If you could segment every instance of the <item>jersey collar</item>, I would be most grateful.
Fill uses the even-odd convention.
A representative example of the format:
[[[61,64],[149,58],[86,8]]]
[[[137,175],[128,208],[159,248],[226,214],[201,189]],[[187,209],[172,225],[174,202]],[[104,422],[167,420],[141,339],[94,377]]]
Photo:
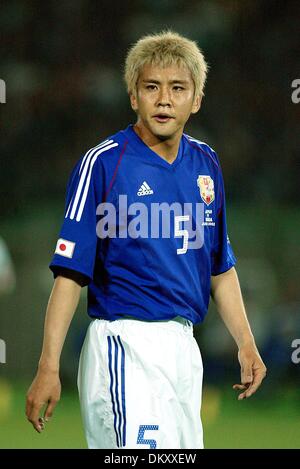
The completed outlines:
[[[169,163],[163,158],[155,152],[148,146],[144,142],[136,133],[133,128],[133,124],[130,124],[124,131],[125,135],[128,137],[129,143],[136,151],[140,153],[141,157],[147,158],[149,162],[149,159],[153,164],[162,166],[172,171],[176,168],[182,159],[184,151],[183,148],[184,147],[183,142],[183,137],[181,137],[180,143],[177,156],[173,162]]]

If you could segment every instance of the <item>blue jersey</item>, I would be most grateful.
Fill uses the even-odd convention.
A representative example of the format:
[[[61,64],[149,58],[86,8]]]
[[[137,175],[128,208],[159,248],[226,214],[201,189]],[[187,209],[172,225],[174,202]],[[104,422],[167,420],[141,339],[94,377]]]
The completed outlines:
[[[88,287],[88,312],[91,317],[112,320],[125,316],[131,316],[143,320],[168,320],[180,315],[196,324],[203,320],[207,312],[210,294],[211,276],[220,274],[231,268],[236,262],[227,234],[224,187],[220,164],[216,153],[206,144],[183,133],[176,159],[170,164],[147,146],[138,136],[131,125],[125,130],[117,133],[90,150],[79,160],[72,173],[68,184],[65,216],[50,269],[57,275],[63,267],[84,275]]]

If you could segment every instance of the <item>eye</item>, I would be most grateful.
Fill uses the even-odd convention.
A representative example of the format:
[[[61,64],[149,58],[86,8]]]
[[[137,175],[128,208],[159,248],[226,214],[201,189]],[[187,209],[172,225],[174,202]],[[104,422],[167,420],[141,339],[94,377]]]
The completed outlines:
[[[150,91],[158,89],[157,88],[157,86],[153,84],[150,84],[146,86],[146,89]]]
[[[181,86],[177,85],[176,85],[172,88],[176,91],[181,91],[185,89]]]

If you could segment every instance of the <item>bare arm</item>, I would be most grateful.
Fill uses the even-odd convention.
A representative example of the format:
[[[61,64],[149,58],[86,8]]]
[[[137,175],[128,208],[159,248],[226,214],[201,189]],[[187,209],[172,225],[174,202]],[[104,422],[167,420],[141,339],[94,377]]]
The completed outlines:
[[[60,357],[64,342],[72,319],[76,310],[80,296],[81,286],[73,280],[58,275],[55,281],[49,300],[45,320],[43,345],[37,373],[27,393],[26,408],[26,416],[36,430],[40,433],[44,427],[43,418],[40,417],[41,409],[46,405],[44,413],[44,417],[46,421],[51,417],[56,404],[60,398],[61,387],[59,376],[59,367]]]
[[[239,396],[239,399],[247,398],[254,394],[259,387],[266,374],[266,368],[258,352],[255,342],[247,317],[243,301],[238,278],[235,268],[233,267],[226,272],[217,276],[213,276],[211,280],[211,295],[215,303],[219,313],[227,328],[234,339],[238,347],[238,357],[241,368],[241,384],[236,384],[232,387],[237,390],[244,390]]]

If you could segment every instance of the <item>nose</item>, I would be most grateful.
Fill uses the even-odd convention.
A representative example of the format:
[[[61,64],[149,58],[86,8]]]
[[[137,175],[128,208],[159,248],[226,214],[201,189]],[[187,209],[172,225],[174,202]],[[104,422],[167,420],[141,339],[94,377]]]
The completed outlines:
[[[170,93],[168,87],[161,87],[160,92],[158,98],[158,105],[165,106],[170,106],[171,104],[171,98]]]

